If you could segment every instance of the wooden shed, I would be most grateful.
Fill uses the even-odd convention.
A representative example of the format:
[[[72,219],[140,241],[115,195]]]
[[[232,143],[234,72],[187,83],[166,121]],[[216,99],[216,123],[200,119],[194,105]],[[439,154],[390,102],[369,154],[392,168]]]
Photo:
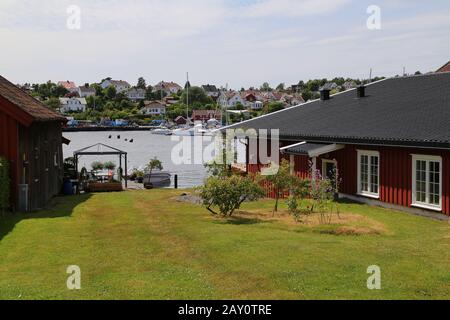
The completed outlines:
[[[53,111],[12,83],[0,76],[0,156],[9,160],[11,171],[11,210],[31,211],[43,208],[51,198],[60,192],[63,179],[62,128],[66,121],[64,117]]]

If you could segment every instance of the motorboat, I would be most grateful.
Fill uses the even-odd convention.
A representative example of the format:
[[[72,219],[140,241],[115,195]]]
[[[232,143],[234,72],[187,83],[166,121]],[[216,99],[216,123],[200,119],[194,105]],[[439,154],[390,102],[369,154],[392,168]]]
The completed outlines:
[[[205,129],[204,130],[203,124],[199,123],[195,125],[194,126],[194,127],[183,128],[177,129],[173,131],[173,135],[178,136],[199,136],[206,135],[210,134],[210,131]]]
[[[158,135],[172,135],[172,131],[170,129],[163,127],[165,128],[158,128],[150,132],[153,134]]]
[[[144,177],[143,184],[144,184],[144,188],[149,189],[158,188],[169,187],[171,183],[171,174],[167,172],[157,171],[155,171],[150,174],[146,174]]]

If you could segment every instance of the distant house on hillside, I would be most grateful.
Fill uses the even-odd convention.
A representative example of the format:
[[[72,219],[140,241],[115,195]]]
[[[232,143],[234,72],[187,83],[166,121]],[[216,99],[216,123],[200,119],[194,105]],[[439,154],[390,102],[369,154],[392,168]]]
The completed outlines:
[[[59,81],[57,84],[58,86],[62,86],[63,87],[70,92],[73,93],[77,92],[78,89],[75,83],[71,81],[67,80],[68,81]]]
[[[450,61],[436,71],[436,73],[449,72],[450,72]]]
[[[245,101],[241,96],[240,92],[234,91],[222,91],[218,99],[218,102],[222,107],[233,108],[239,105],[245,106]]]
[[[343,89],[348,90],[355,88],[358,85],[353,81],[346,81],[342,86]]]
[[[179,100],[178,100],[171,96],[167,96],[163,98],[163,101],[166,106],[170,106],[175,104],[178,103]]]
[[[91,96],[95,96],[96,92],[97,91],[93,88],[89,86],[82,86],[77,88],[77,92],[80,98],[85,98]]]
[[[26,211],[34,211],[45,207],[49,200],[60,192],[63,180],[63,161],[62,142],[69,143],[62,136],[62,127],[67,122],[65,118],[50,109],[4,78],[0,76],[0,156],[9,161],[10,165],[11,189],[10,205],[13,210]]]
[[[59,98],[60,102],[60,110],[62,113],[77,112],[82,112],[86,111],[87,103],[85,98]]]
[[[143,89],[137,88],[133,88],[128,91],[127,96],[129,99],[133,101],[144,100],[145,98],[146,91]]]
[[[332,82],[330,82],[326,83],[322,88],[319,89],[321,90],[325,89],[326,90],[330,90],[330,91],[334,90],[338,88],[338,85],[336,83]]]
[[[177,93],[183,89],[181,86],[176,83],[172,82],[166,82],[162,81],[160,82],[154,86],[154,91],[163,91],[168,95],[176,94]]]
[[[121,80],[114,80],[106,79],[101,83],[101,87],[104,89],[108,88],[109,86],[113,86],[116,90],[117,93],[121,93],[126,91],[130,89],[132,87],[131,86],[128,82]]]
[[[221,122],[222,118],[222,114],[220,110],[193,110],[192,119],[192,121],[198,121],[207,122],[208,120],[215,119]]]
[[[206,94],[210,97],[215,98],[219,97],[220,93],[218,88],[214,85],[206,84],[208,85],[203,85],[202,87]]]
[[[295,106],[305,103],[305,102],[301,95],[297,94],[283,94],[279,101],[280,102],[284,103],[286,106],[286,107]]]
[[[255,92],[250,91],[246,91],[241,94],[241,96],[243,99],[245,103],[244,104],[245,106],[250,108],[253,110],[259,110],[263,109],[264,104],[262,101],[261,97]]]
[[[145,101],[145,105],[141,110],[141,114],[145,115],[156,116],[165,115],[166,113],[166,106],[163,102],[159,101]]]
[[[187,124],[187,122],[186,118],[183,117],[183,116],[179,116],[173,121],[178,125],[183,125]]]

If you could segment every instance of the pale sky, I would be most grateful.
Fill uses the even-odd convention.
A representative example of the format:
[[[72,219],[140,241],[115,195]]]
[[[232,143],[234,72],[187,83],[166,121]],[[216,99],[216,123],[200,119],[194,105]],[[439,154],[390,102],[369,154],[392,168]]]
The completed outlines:
[[[97,82],[108,76],[135,84],[139,76],[144,76],[150,85],[162,80],[183,83],[189,70],[191,83],[225,85],[238,89],[242,87],[259,86],[266,81],[275,86],[282,81],[290,85],[302,80],[337,76],[367,78],[372,67],[374,76],[391,76],[402,73],[403,65],[410,74],[418,70],[425,72],[435,70],[450,59],[450,0],[392,0],[130,0],[0,0],[0,74],[16,83],[72,80],[79,84]],[[378,5],[381,10],[381,30],[369,30],[366,25],[368,5]],[[68,14],[67,9],[71,4],[81,8],[81,30],[70,30],[67,26]]]

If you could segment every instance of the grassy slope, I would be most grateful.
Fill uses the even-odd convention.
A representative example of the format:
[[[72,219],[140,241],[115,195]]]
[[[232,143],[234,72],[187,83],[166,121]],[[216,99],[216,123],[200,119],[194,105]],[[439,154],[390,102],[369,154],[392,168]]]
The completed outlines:
[[[362,214],[383,224],[388,231],[386,235],[354,236],[340,236],[321,234],[304,227],[275,222],[227,221],[213,218],[203,209],[194,205],[178,203],[171,198],[181,192],[160,190],[105,194],[58,199],[54,209],[24,217],[9,218],[0,223],[0,298],[125,299],[336,299],[395,299],[450,298],[450,228],[448,224],[396,212],[354,204],[344,204],[341,209],[346,212]],[[82,272],[82,290],[74,292],[66,289],[66,267],[73,264],[80,265]],[[370,291],[366,288],[367,266],[376,264],[382,268],[382,291]],[[271,200],[246,205],[250,209],[272,206]]]

